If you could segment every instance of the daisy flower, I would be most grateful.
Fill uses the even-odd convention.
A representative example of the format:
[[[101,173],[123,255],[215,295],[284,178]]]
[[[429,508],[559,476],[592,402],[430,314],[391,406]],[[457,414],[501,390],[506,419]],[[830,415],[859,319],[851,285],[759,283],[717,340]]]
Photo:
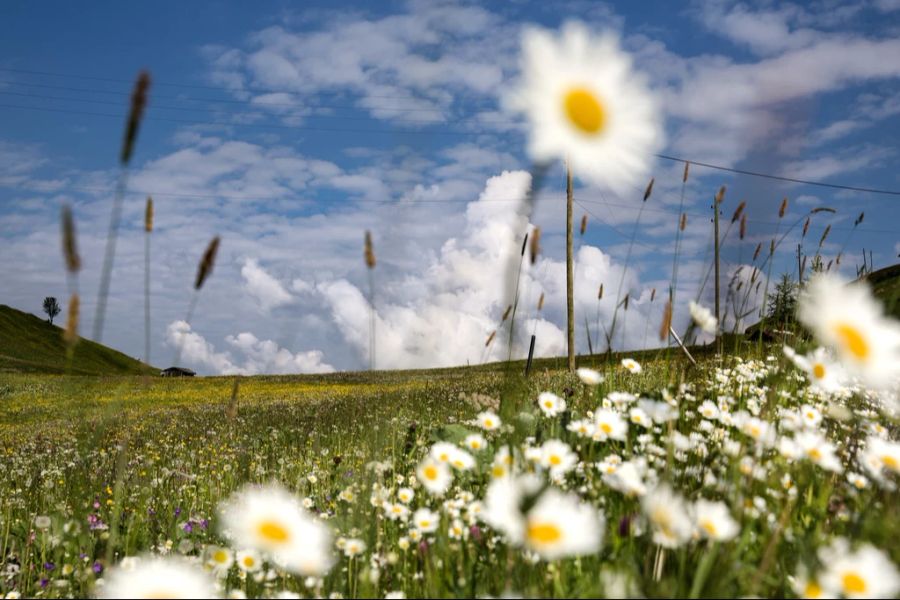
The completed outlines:
[[[182,559],[172,558],[140,557],[110,569],[103,586],[98,589],[99,598],[212,598],[218,595],[213,581],[201,570],[193,567]]]
[[[800,355],[793,351],[787,352],[789,347],[785,346],[785,353],[799,369],[805,372],[811,386],[823,392],[830,393],[838,392],[844,389],[844,375],[839,364],[832,360],[827,350],[821,347],[806,355]]]
[[[732,517],[726,505],[721,502],[711,502],[700,498],[695,504],[693,512],[694,516],[695,526],[702,536],[715,541],[727,541],[734,538],[740,530],[738,524]]]
[[[900,474],[900,443],[889,441],[877,436],[871,436],[867,438],[866,447],[861,459],[863,464],[870,473],[879,481],[883,480],[883,472],[886,470],[892,471],[896,474]]]
[[[230,568],[234,563],[234,554],[227,548],[216,546],[210,546],[206,549],[207,565],[213,568],[216,573],[222,575],[226,574]]]
[[[807,428],[814,429],[818,427],[822,420],[822,414],[814,407],[807,404],[801,405],[800,414],[801,421]]]
[[[225,502],[221,509],[224,528],[223,533],[239,547],[257,549],[270,555],[276,563],[293,572],[304,575],[324,575],[330,568],[333,560],[330,553],[331,535],[328,528],[310,515],[300,504],[296,497],[276,484],[265,486],[248,486]]]
[[[412,523],[417,530],[422,533],[431,533],[437,530],[440,523],[440,515],[427,508],[420,508],[413,515]]]
[[[390,520],[394,521],[398,520],[407,521],[410,511],[410,509],[404,504],[398,503],[384,502],[383,507],[386,517]]]
[[[555,560],[560,558],[590,554],[597,552],[601,546],[605,522],[601,513],[591,506],[581,502],[576,495],[563,493],[551,487],[542,494],[533,508],[529,510],[525,519],[525,546],[547,560]]]
[[[512,543],[518,545],[523,543],[525,532],[525,525],[521,513],[521,507],[526,498],[533,497],[541,488],[543,484],[539,477],[530,474],[516,477],[503,477],[494,479],[488,487],[484,500],[484,521],[495,530],[501,533]]]
[[[605,378],[602,374],[592,369],[582,367],[577,369],[576,373],[584,385],[596,386],[603,382]]]
[[[564,399],[550,392],[542,392],[538,398],[538,403],[539,407],[546,417],[555,417],[566,410],[566,403]]]
[[[825,569],[819,574],[819,582],[825,592],[834,595],[841,595],[847,598],[893,598],[900,592],[900,576],[896,567],[885,554],[873,546],[866,544],[851,552],[849,542],[843,538],[838,538],[829,546],[819,550],[819,558]]]
[[[262,567],[262,561],[259,555],[255,550],[248,549],[237,552],[236,557],[236,562],[241,571],[248,572],[256,572]]]
[[[627,369],[630,373],[635,374],[640,374],[642,371],[642,367],[638,362],[630,358],[626,358],[621,361],[622,366]]]
[[[628,425],[618,412],[608,409],[598,409],[595,413],[594,418],[596,426],[594,434],[594,438],[599,441],[603,441],[610,439],[624,441],[628,430]]]
[[[346,557],[351,558],[358,556],[364,552],[365,552],[367,546],[363,540],[353,538],[345,540],[343,547],[343,552]]]
[[[482,435],[478,434],[470,434],[464,439],[463,445],[473,451],[477,452],[482,450],[486,447],[487,443],[485,439]]]
[[[602,479],[605,484],[614,489],[627,496],[636,496],[640,497],[646,494],[647,488],[643,480],[643,476],[645,469],[645,465],[632,460],[620,464],[616,466],[608,464],[608,460],[598,466],[603,473]]]
[[[486,431],[493,431],[498,429],[502,423],[499,417],[491,411],[485,411],[478,414],[477,417],[478,425]]]
[[[432,457],[428,457],[421,462],[416,472],[416,477],[429,493],[436,496],[442,496],[451,485],[453,478],[451,471],[446,462],[437,461]]]
[[[537,163],[548,163],[556,159],[567,158],[577,175],[591,182],[604,184],[622,193],[639,181],[650,168],[650,159],[662,143],[662,130],[658,107],[640,76],[632,71],[631,58],[620,49],[618,37],[608,33],[594,38],[581,23],[568,23],[558,37],[540,28],[529,28],[524,32],[522,47],[522,79],[520,87],[506,100],[510,109],[525,113],[531,125],[527,151]]]
[[[542,466],[550,471],[550,474],[553,479],[557,479],[563,476],[574,468],[578,461],[578,457],[567,444],[559,440],[553,439],[545,442],[541,447],[541,452],[540,461]]]
[[[581,437],[589,438],[593,436],[595,431],[595,426],[593,422],[588,419],[581,419],[572,421],[567,425],[566,429],[571,432],[575,433]]]
[[[413,499],[416,493],[410,488],[400,488],[397,492],[397,499],[405,504],[409,504]]]
[[[674,492],[666,485],[662,485],[644,496],[642,500],[643,511],[652,527],[654,532],[653,541],[662,546],[670,548],[675,548],[689,541],[693,532],[693,525],[683,498]]]
[[[843,365],[872,387],[881,388],[893,384],[900,375],[900,324],[895,320],[884,316],[882,305],[872,296],[868,287],[862,284],[845,284],[836,275],[820,274],[813,278],[799,299],[798,314],[800,321],[810,329],[821,343],[835,350]]]
[[[689,311],[693,320],[704,332],[713,335],[717,334],[718,322],[716,318],[709,309],[691,300],[689,306]]]
[[[818,433],[809,431],[804,431],[795,435],[794,441],[799,449],[801,455],[805,456],[817,465],[824,469],[836,472],[842,471],[842,466],[835,453],[835,446]]]
[[[642,408],[636,407],[629,410],[629,420],[634,424],[647,428],[651,427],[653,423],[651,419]]]

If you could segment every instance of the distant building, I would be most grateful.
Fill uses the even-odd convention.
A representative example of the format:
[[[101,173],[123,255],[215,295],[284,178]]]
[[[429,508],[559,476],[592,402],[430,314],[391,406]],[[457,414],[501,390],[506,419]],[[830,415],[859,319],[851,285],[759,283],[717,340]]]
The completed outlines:
[[[160,372],[160,375],[164,377],[193,377],[196,373],[189,369],[178,367],[170,367]]]

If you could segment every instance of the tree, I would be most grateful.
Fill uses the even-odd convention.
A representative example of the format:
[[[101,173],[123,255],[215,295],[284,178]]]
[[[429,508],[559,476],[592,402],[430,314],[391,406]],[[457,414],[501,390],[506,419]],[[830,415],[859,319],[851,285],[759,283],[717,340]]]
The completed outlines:
[[[797,302],[797,286],[793,281],[789,273],[783,273],[769,302],[767,317],[776,322],[784,324],[791,323],[795,320],[795,314]]]
[[[49,321],[51,325],[54,318],[62,311],[55,297],[45,297],[43,304],[43,310],[49,317]]]

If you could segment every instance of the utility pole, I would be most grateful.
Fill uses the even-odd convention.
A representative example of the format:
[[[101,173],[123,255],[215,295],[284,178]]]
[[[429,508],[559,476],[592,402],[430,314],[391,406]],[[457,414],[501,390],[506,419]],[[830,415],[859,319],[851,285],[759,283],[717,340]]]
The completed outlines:
[[[566,165],[567,181],[567,206],[566,229],[566,255],[567,277],[567,328],[568,350],[568,368],[571,373],[575,371],[575,334],[574,311],[574,278],[573,255],[573,181],[571,168],[567,161]]]

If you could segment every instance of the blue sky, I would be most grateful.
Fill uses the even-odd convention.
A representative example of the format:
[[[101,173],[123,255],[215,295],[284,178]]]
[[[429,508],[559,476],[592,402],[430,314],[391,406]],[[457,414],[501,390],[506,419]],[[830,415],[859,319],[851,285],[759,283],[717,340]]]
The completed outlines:
[[[894,0],[789,4],[706,1],[687,3],[522,2],[487,4],[408,2],[343,4],[338,12],[332,3],[91,3],[84,5],[5,2],[0,10],[0,302],[37,313],[43,296],[69,297],[59,246],[59,207],[73,205],[85,267],[78,280],[84,307],[83,333],[90,330],[127,99],[137,71],[146,67],[155,79],[133,162],[104,341],[136,357],[143,353],[143,198],[152,192],[158,210],[153,236],[152,363],[165,366],[181,343],[185,362],[203,372],[301,372],[359,368],[368,364],[368,284],[361,256],[362,231],[372,229],[379,261],[375,276],[379,367],[434,366],[501,358],[502,348],[483,345],[505,309],[501,265],[527,226],[515,209],[526,179],[523,123],[498,102],[518,78],[519,33],[529,23],[556,29],[565,19],[581,19],[596,31],[616,30],[663,105],[667,142],[663,153],[727,167],[865,188],[900,190],[897,142],[900,126],[900,4]],[[822,251],[827,262],[843,251],[842,274],[853,277],[863,248],[872,251],[876,268],[895,263],[900,252],[900,197],[780,182],[694,166],[684,194],[688,222],[679,268],[679,295],[695,298],[708,264],[710,199],[720,185],[729,186],[722,212],[726,222],[739,201],[747,200],[748,236],[742,241],[732,234],[725,242],[726,278],[749,276],[753,251],[819,205],[837,209],[814,217],[804,249],[812,254],[826,225],[833,227]],[[635,227],[643,184],[629,196],[578,183],[576,219],[589,212],[589,231],[579,243],[575,310],[592,323],[611,318],[620,279],[634,299],[618,347],[651,345],[663,305],[649,296],[669,285],[683,165],[659,159],[654,165],[655,191]],[[524,271],[524,332],[536,331],[542,355],[564,351],[564,174],[555,164],[530,221],[544,230],[543,260]],[[219,262],[189,326],[177,324],[186,314],[196,262],[214,233],[224,238]],[[799,226],[784,239],[771,275],[795,269]],[[791,203],[781,224],[776,212],[783,196]],[[541,291],[548,297],[541,316],[532,309]],[[633,230],[637,236],[626,271],[624,266]],[[603,302],[595,300],[600,282],[608,291]],[[679,303],[676,322],[685,323],[686,309]],[[588,347],[581,329],[578,348]]]

